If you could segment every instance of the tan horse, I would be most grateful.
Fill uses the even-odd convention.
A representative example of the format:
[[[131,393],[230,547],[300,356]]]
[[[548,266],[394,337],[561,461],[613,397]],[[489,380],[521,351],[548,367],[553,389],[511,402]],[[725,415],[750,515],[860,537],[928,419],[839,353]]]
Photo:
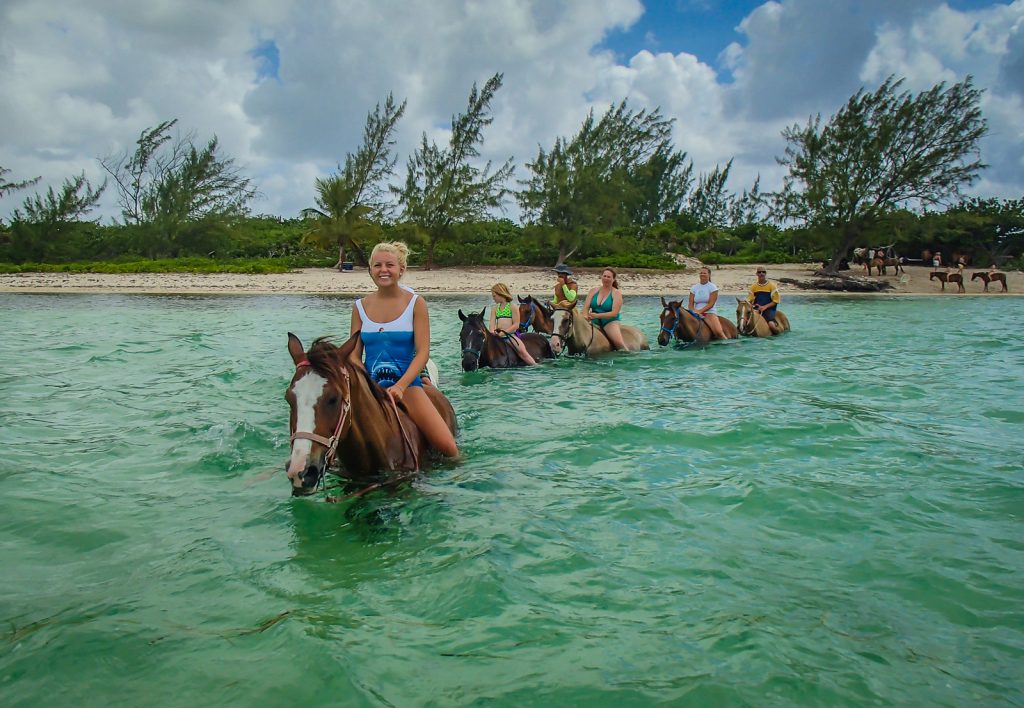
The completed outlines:
[[[964,293],[965,289],[963,283],[963,276],[959,273],[950,273],[935,271],[930,273],[929,280],[939,280],[942,284],[942,289],[944,292],[946,283],[955,283],[958,287],[958,293]]]
[[[984,291],[988,292],[990,282],[999,282],[1002,286],[1002,292],[1008,292],[1008,290],[1005,273],[999,272],[986,272],[982,271],[973,273],[971,280],[981,279],[984,284]]]
[[[612,345],[599,326],[589,322],[579,313],[573,309],[555,308],[552,319],[554,329],[550,343],[553,352],[558,356],[564,349],[575,356],[581,354],[589,356],[613,351]],[[650,348],[646,335],[637,328],[620,323],[622,338],[628,351],[646,350]]]
[[[764,317],[758,311],[754,310],[751,304],[748,300],[737,297],[736,323],[739,333],[745,336],[767,337],[790,331],[790,324],[787,316],[776,307],[775,321],[778,326],[778,331],[773,331]]]

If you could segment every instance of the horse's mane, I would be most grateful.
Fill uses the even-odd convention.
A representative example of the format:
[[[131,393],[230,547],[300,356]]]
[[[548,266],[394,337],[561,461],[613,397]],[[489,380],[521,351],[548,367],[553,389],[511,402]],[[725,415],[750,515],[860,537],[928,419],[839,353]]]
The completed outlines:
[[[306,354],[311,367],[316,373],[329,379],[336,379],[342,377],[344,368],[362,378],[377,401],[383,406],[389,398],[386,392],[372,378],[364,367],[352,365],[347,360],[352,348],[345,346],[339,347],[332,342],[329,337],[320,337],[314,340]]]

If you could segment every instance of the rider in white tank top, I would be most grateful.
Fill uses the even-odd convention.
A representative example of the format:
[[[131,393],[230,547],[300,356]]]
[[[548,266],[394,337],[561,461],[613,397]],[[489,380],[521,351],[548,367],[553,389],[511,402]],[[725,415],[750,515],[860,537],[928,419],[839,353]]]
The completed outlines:
[[[384,323],[375,322],[368,317],[360,299],[355,302],[361,321],[360,336],[363,344],[365,365],[371,376],[380,386],[386,388],[397,382],[407,370],[415,355],[415,347],[413,327],[413,316],[414,304],[418,296],[414,293],[406,308],[397,319]],[[409,386],[423,386],[418,375]]]

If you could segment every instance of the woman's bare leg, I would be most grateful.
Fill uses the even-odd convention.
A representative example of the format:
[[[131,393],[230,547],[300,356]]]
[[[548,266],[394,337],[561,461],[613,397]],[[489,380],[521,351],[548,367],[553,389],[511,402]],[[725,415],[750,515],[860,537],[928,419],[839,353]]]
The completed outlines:
[[[603,330],[610,342],[616,350],[626,350],[627,348],[622,335],[621,327],[616,320],[605,325]]]
[[[516,350],[519,357],[523,361],[528,365],[536,365],[537,363],[535,359],[531,355],[527,349],[525,343],[517,337],[512,336],[511,340],[516,343]]]
[[[705,313],[704,317],[710,328],[717,338],[723,340],[727,339],[721,324],[717,315],[710,313]]]
[[[459,457],[459,451],[454,437],[444,420],[422,388],[411,386],[403,394],[403,401],[409,414],[413,421],[424,433],[430,446],[449,457]]]

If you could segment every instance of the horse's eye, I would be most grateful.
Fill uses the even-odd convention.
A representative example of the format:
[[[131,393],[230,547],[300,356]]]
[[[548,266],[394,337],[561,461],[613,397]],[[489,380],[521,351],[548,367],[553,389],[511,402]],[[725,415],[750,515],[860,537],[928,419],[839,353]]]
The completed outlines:
[[[330,397],[327,402],[329,406],[336,406],[338,402],[338,398],[336,395]]]

